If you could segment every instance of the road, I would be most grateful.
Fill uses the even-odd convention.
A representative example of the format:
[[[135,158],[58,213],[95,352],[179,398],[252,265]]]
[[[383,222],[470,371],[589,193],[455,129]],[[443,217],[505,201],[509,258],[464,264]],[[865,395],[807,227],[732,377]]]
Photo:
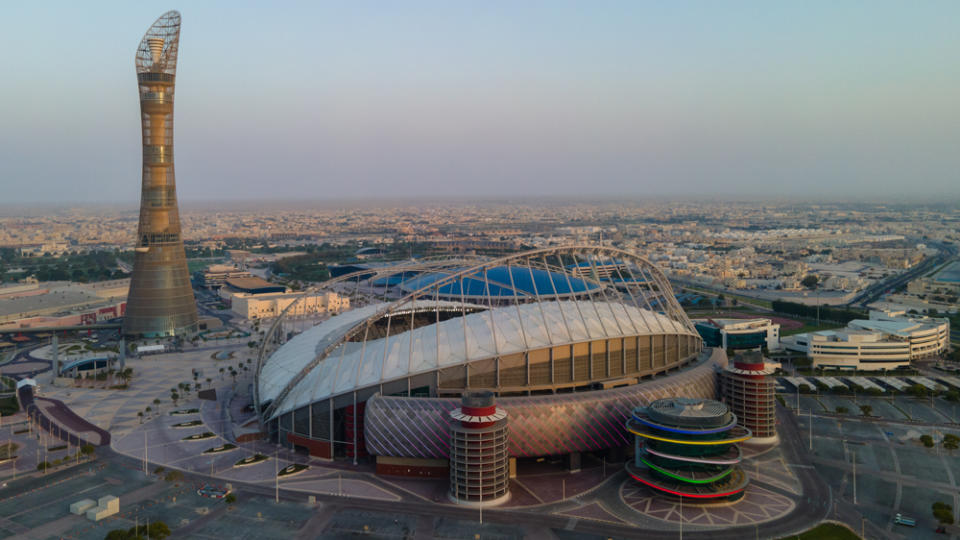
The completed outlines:
[[[934,269],[957,255],[958,248],[954,244],[932,243],[940,251],[936,256],[925,258],[920,264],[906,272],[885,280],[875,283],[854,298],[848,305],[864,307],[877,300],[889,290],[896,289]]]

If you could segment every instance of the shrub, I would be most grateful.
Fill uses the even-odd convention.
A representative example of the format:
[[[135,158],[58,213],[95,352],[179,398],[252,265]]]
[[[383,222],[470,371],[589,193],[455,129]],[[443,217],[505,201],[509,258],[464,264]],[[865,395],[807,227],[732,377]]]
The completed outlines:
[[[943,502],[937,501],[932,506],[932,511],[935,518],[942,524],[953,524],[954,520],[952,506]]]

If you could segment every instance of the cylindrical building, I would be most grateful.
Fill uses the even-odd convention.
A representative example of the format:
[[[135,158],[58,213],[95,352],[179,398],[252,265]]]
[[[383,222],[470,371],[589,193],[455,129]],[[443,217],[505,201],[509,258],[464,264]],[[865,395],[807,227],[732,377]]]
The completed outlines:
[[[489,391],[474,391],[463,394],[460,408],[451,411],[449,464],[450,468],[450,497],[453,501],[487,505],[497,505],[509,500],[509,468],[507,412],[496,406],[493,393]]]
[[[649,407],[636,407],[626,425],[627,430],[635,435],[636,460],[626,463],[627,472],[636,480],[664,494],[703,500],[732,500],[741,497],[748,483],[748,477],[739,466],[741,453],[738,443],[750,438],[750,431],[738,425],[736,417],[724,403],[712,400],[685,398],[664,398],[651,403]]]
[[[758,353],[746,353],[737,356],[732,364],[727,366],[721,373],[721,391],[722,399],[737,417],[739,424],[752,432],[751,443],[768,444],[777,442],[775,407],[775,382],[770,376],[775,368],[765,363],[762,355]]]
[[[188,272],[179,219],[174,172],[173,145],[173,104],[181,18],[179,12],[171,11],[161,16],[149,29],[138,47],[136,63],[141,109],[143,156],[141,203],[133,269],[123,326],[123,334],[148,337],[181,335],[196,332],[198,328],[198,314]]]

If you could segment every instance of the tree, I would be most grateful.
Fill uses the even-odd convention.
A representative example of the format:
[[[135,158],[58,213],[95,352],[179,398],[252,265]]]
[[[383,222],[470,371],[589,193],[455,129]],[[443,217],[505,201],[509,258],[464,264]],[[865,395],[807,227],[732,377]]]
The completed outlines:
[[[232,493],[228,493],[224,499],[227,504],[231,504],[235,503],[237,499],[235,495]]]
[[[907,392],[915,397],[919,398],[927,396],[929,392],[927,388],[922,385],[918,384],[914,384],[907,388]]]
[[[172,470],[165,475],[164,479],[168,482],[177,482],[183,480],[183,473],[177,470]]]
[[[860,405],[859,407],[863,416],[871,416],[872,414],[872,406],[868,405]]]
[[[80,447],[80,452],[85,456],[89,456],[93,454],[95,449],[93,445],[89,444],[85,444]]]
[[[141,423],[142,425],[144,413],[142,411],[138,411],[137,415],[138,415],[140,425]]]
[[[920,437],[920,441],[924,446],[928,448],[933,448],[934,444],[933,438],[929,435],[923,435]]]
[[[945,434],[943,441],[943,445],[945,449],[950,450],[952,456],[952,451],[957,449],[960,445],[960,439],[957,435],[951,434]]]
[[[838,406],[837,408],[836,406],[836,412],[839,414],[845,414],[849,413],[849,409],[846,407],[842,406]]]
[[[939,501],[932,504],[932,510],[934,517],[942,524],[953,524],[954,522],[952,506],[943,502]]]
[[[119,529],[116,529],[109,531],[105,537],[105,540],[129,540],[130,536],[127,530]]]
[[[175,407],[180,397],[180,395],[176,392],[172,392],[171,395],[171,399],[174,403]]]
[[[815,288],[819,281],[818,275],[813,274],[809,274],[805,276],[801,282],[801,285],[809,289]]]

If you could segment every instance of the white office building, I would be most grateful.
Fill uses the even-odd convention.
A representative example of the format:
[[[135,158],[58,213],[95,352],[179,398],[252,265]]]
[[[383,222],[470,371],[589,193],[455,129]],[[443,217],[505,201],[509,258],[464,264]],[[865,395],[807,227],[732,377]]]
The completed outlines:
[[[787,349],[806,353],[812,360],[814,368],[873,370],[888,370],[909,366],[911,361],[940,355],[946,352],[949,346],[949,320],[941,318],[911,317],[901,312],[871,311],[869,320],[852,320],[846,329],[814,332],[783,338],[782,342]]]

